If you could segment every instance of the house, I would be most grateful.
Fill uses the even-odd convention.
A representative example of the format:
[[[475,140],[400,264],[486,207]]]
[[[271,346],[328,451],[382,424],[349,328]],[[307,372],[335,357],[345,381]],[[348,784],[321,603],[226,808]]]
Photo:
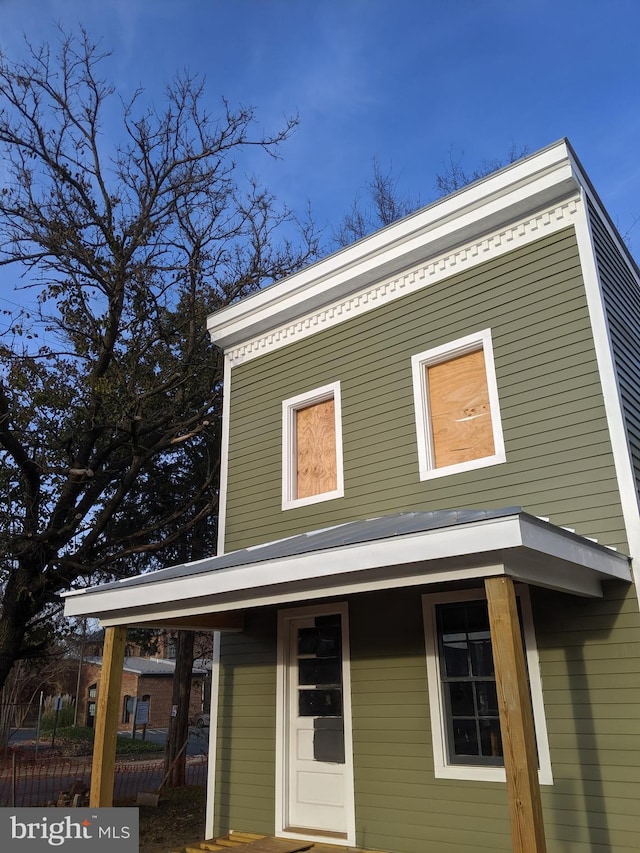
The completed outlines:
[[[211,316],[209,333],[226,355],[219,556],[66,595],[68,615],[95,614],[107,629],[109,676],[116,684],[127,624],[216,629],[206,837],[234,829],[295,839],[405,853],[519,850],[580,853],[637,851],[640,834],[640,615],[634,566],[640,554],[638,479],[640,472],[640,275],[567,140],[562,140]],[[110,738],[120,708],[106,701],[99,715],[92,803],[108,804],[111,797]]]
[[[128,729],[133,726],[135,713],[137,728],[145,724],[154,727],[168,727],[171,718],[173,685],[176,661],[157,657],[125,656],[123,662],[120,695],[119,727]],[[102,657],[88,657],[83,660],[79,688],[79,722],[83,725],[94,727],[103,663]],[[204,666],[193,665],[189,717],[195,720],[205,707],[208,701],[205,691],[209,686],[208,671]]]
[[[151,630],[139,632],[128,632],[123,654],[122,673],[119,690],[120,698],[119,727],[129,729],[133,726],[135,713],[137,728],[145,724],[154,727],[168,727],[172,713],[172,700],[177,640],[176,631]],[[73,688],[70,692],[77,693],[79,702],[77,720],[81,725],[94,726],[101,683],[105,634],[104,630],[95,630],[83,636],[79,661],[74,663]],[[197,638],[197,651],[206,655],[195,660],[193,665],[189,711],[189,719],[196,721],[202,713],[209,711],[212,638],[210,634],[200,634]]]

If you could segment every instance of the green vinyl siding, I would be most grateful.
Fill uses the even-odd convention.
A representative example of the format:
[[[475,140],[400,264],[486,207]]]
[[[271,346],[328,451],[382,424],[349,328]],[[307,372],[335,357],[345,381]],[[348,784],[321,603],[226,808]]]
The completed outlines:
[[[495,851],[512,849],[504,785],[436,779],[434,774],[421,600],[420,592],[415,589],[354,596],[349,603],[357,843],[363,846],[400,853],[451,853],[483,849]]]
[[[272,609],[246,615],[244,632],[222,634],[218,710],[215,798],[215,834],[227,834],[232,828],[272,835],[275,821],[275,742],[276,720],[276,614]]]
[[[604,599],[585,599],[532,588],[532,600],[543,686],[545,711],[555,785],[543,788],[544,817],[549,851],[625,853],[637,850],[640,833],[640,815],[636,806],[640,795],[640,720],[637,709],[640,698],[640,617],[633,587],[608,581],[604,586]]]
[[[567,229],[252,360],[231,370],[230,433],[225,547],[228,551],[347,521],[402,511],[456,508],[492,508],[515,505],[623,550],[627,548],[574,231]],[[486,328],[491,328],[507,463],[424,481],[419,480],[410,356]],[[345,497],[281,511],[281,400],[335,381],[341,382]]]

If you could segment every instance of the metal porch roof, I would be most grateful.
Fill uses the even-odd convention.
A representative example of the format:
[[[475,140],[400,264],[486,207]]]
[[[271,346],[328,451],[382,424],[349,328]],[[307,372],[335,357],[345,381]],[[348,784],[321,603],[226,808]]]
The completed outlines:
[[[374,589],[440,582],[505,573],[526,582],[591,596],[601,594],[600,581],[605,578],[631,579],[628,557],[523,511],[520,507],[481,510],[470,509],[409,512],[346,523],[229,553],[66,594],[65,610],[68,616],[97,615],[104,624],[150,623],[164,618],[209,613]]]

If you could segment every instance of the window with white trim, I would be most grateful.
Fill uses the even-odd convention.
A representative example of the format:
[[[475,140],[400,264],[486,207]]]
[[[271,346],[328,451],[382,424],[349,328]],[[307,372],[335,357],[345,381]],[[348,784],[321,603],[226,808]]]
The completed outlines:
[[[485,330],[412,356],[412,369],[420,479],[427,479],[504,462],[506,458],[501,423],[490,330]]]
[[[283,401],[282,408],[283,426],[282,485],[282,508],[287,509],[344,496],[342,445],[340,383],[336,382]]]
[[[429,696],[435,775],[442,778],[495,781],[505,781],[504,765],[487,603],[483,591],[478,589],[423,595],[423,603]],[[537,652],[528,589],[524,586],[517,588],[518,603],[532,703],[538,753],[540,783],[552,784],[552,776]]]

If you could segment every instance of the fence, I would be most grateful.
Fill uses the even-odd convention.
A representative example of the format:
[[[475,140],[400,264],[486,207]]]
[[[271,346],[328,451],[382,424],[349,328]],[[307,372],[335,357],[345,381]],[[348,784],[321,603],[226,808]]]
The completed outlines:
[[[73,790],[78,792],[90,789],[91,771],[91,758],[59,758],[25,759],[15,754],[0,766],[0,807],[7,806],[18,807],[55,805],[63,791]],[[157,790],[163,779],[163,761],[142,761],[128,760],[115,762],[114,801],[134,800],[138,792],[152,792]],[[204,754],[186,758],[186,785],[205,787],[207,770],[207,758]]]
[[[9,728],[16,728],[24,726],[31,726],[35,727],[38,717],[38,704],[28,703],[0,702],[0,720],[4,721]]]

